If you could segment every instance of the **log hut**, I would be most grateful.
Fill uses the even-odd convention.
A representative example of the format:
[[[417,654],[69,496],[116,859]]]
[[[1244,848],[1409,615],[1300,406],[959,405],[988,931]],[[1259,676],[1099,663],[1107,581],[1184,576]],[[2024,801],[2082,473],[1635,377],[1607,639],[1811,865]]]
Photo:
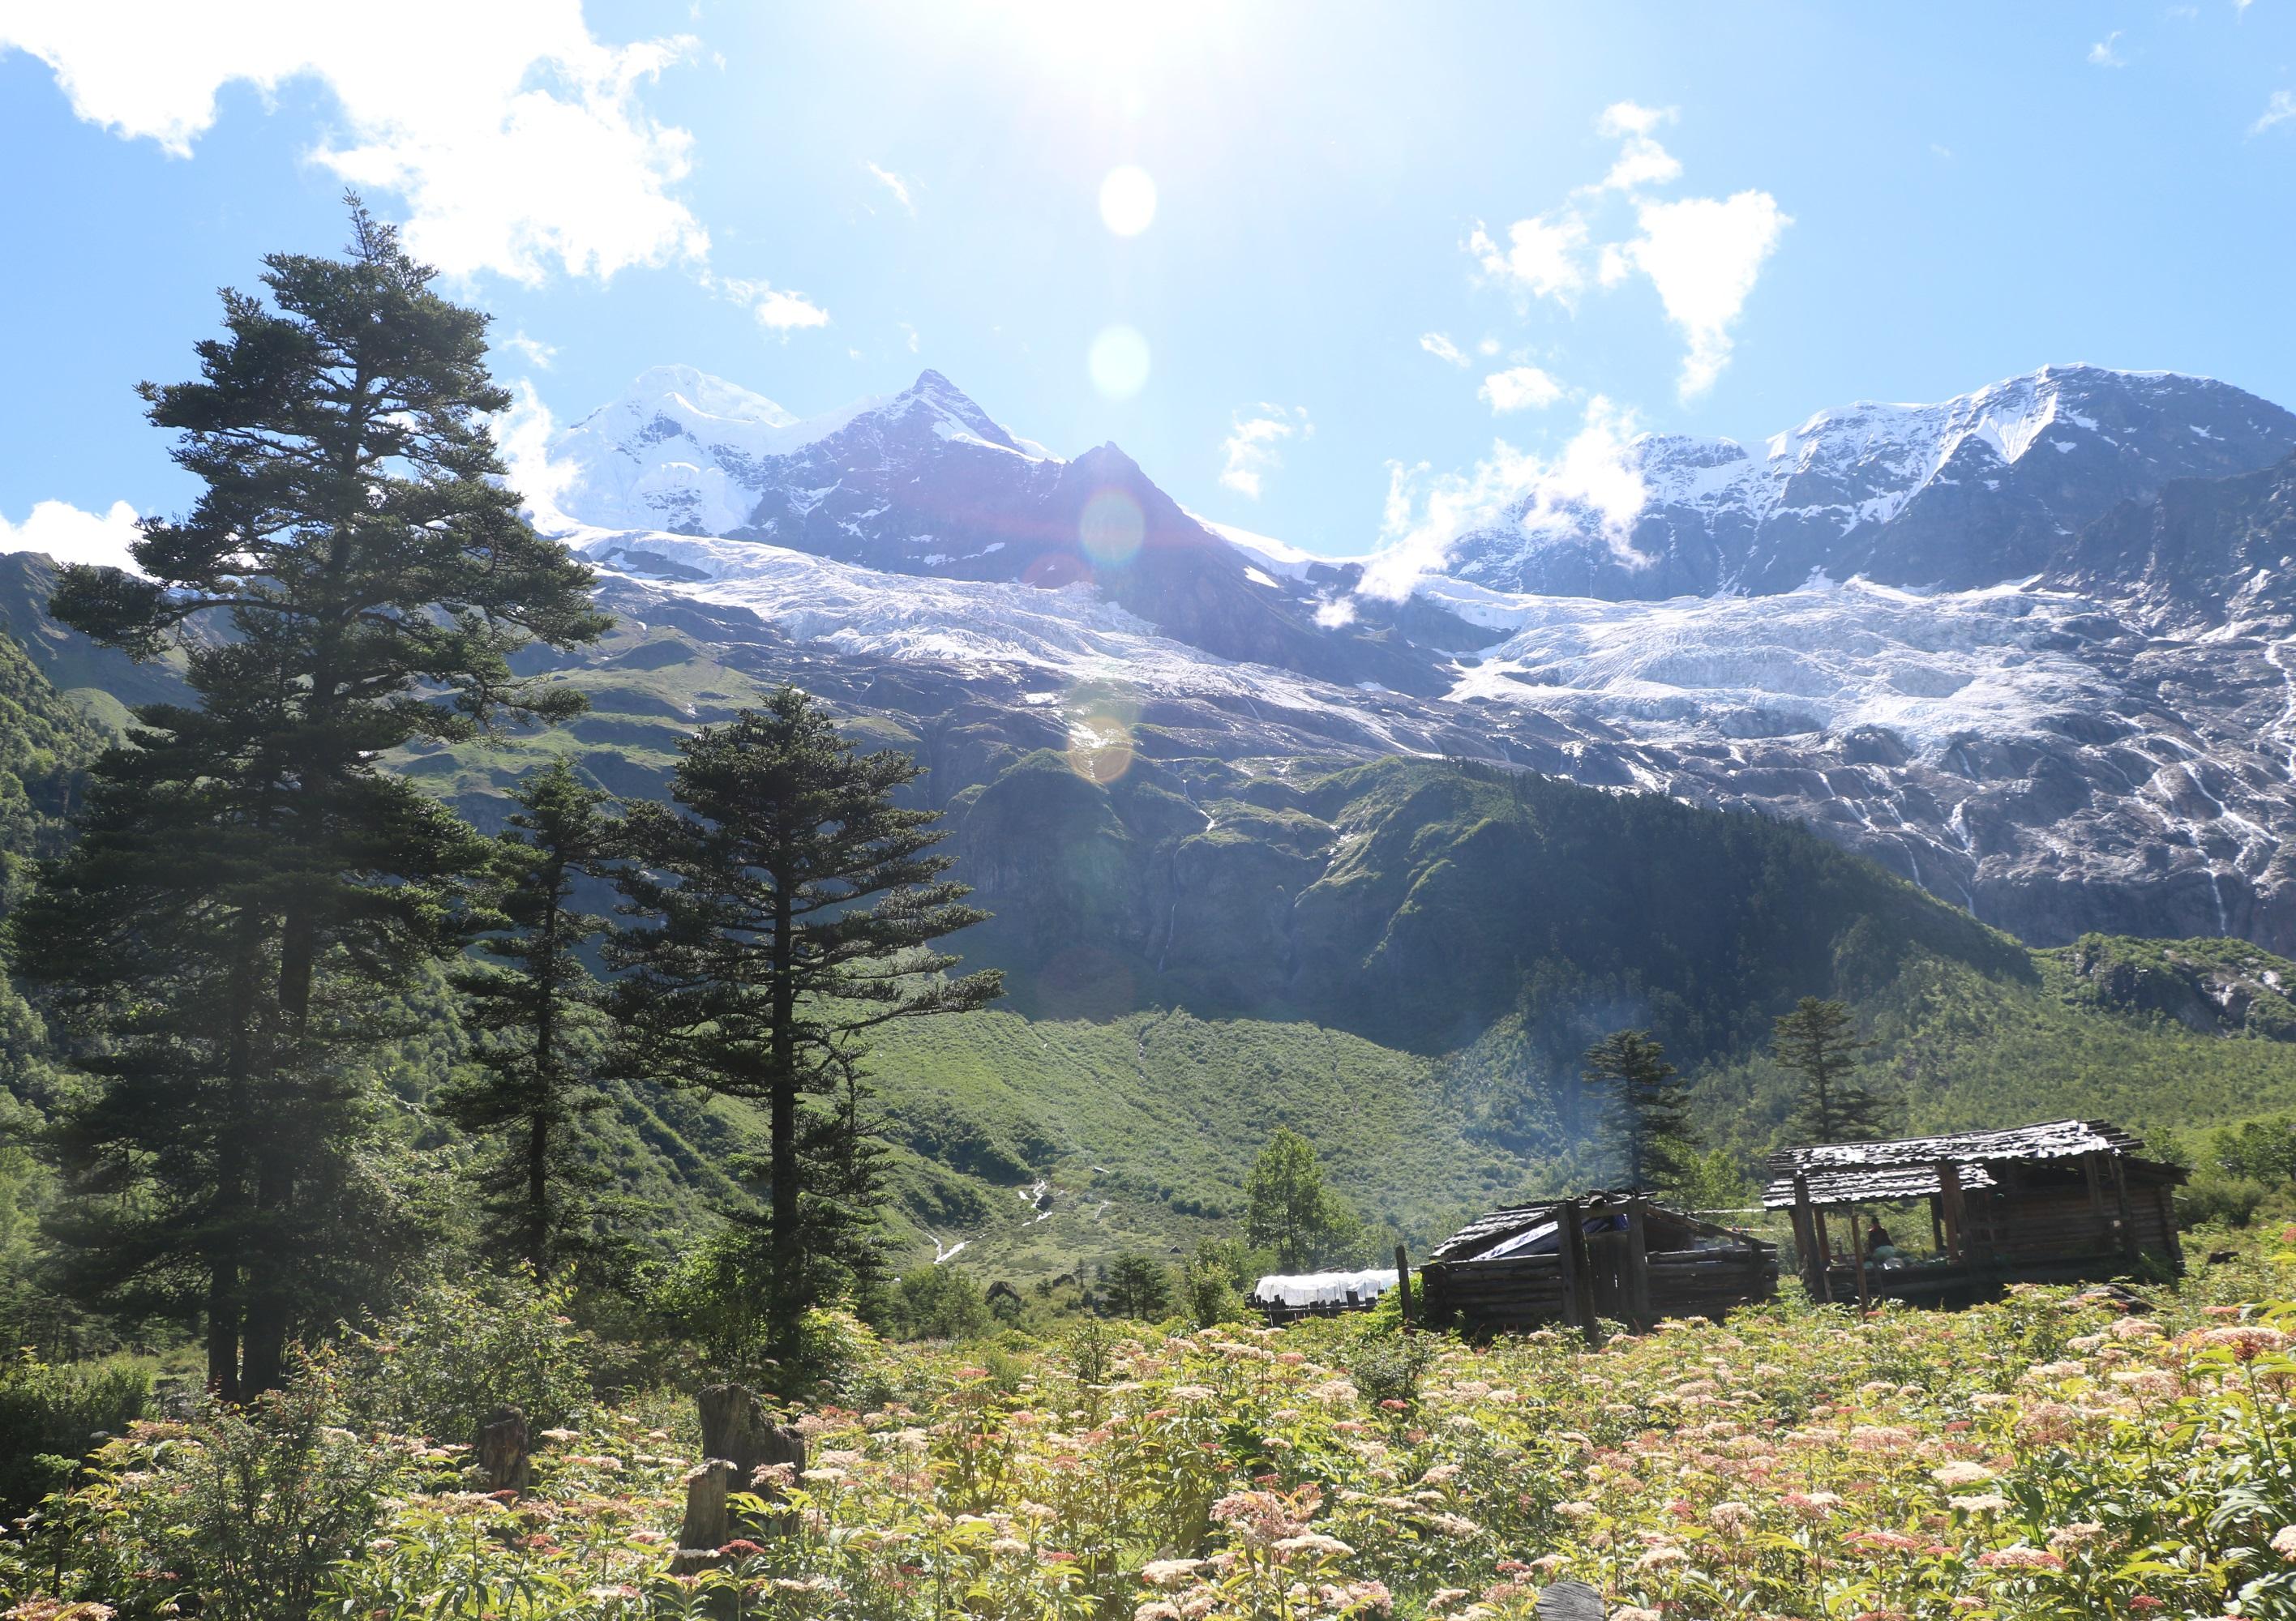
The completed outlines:
[[[2173,1189],[2187,1178],[2182,1168],[2138,1157],[2138,1139],[2109,1123],[2072,1119],[2024,1126],[1875,1142],[1828,1144],[1789,1149],[1771,1156],[1765,1206],[1791,1212],[1803,1281],[1815,1298],[1849,1301],[1880,1298],[1961,1305],[2014,1281],[2066,1282],[2103,1280],[2136,1271],[2146,1257],[2179,1273],[2183,1265],[2173,1208]],[[1869,1261],[1860,1214],[1870,1207],[1923,1200],[1929,1206],[1934,1257]],[[1847,1231],[1828,1229],[1829,1212],[1843,1216]]]
[[[1434,1249],[1420,1274],[1426,1318],[1432,1324],[1456,1321],[1471,1330],[1520,1330],[1558,1324],[1576,1328],[1595,1340],[1600,1320],[1623,1322],[1641,1331],[1663,1318],[1701,1315],[1718,1319],[1734,1307],[1771,1298],[1778,1275],[1775,1247],[1656,1203],[1633,1191],[1612,1191],[1496,1210],[1479,1219]]]

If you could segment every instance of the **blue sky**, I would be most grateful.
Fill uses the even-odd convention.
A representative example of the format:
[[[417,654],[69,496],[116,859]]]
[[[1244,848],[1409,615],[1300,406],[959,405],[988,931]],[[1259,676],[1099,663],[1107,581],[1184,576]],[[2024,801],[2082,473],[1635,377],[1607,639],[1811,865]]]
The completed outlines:
[[[524,428],[578,416],[660,361],[696,364],[808,415],[939,369],[1009,426],[1065,455],[1113,439],[1192,510],[1321,552],[1365,551],[1425,488],[1492,459],[1496,440],[1557,466],[1639,430],[1761,436],[1850,398],[1937,399],[2050,361],[2194,371],[2296,405],[2290,268],[2296,234],[2296,24],[2284,0],[2114,6],[1017,5],[403,4],[388,34],[355,31],[373,12],[287,4],[181,5],[0,4],[0,544],[102,552],[124,512],[179,508],[189,493],[130,391],[137,379],[186,376],[223,283],[250,284],[264,250],[337,247],[347,178],[496,319],[501,374],[532,389]],[[1101,198],[1117,169],[1149,176],[1154,214],[1129,235],[1111,228]],[[1094,374],[1094,344],[1119,327],[1145,345],[1146,379]]]

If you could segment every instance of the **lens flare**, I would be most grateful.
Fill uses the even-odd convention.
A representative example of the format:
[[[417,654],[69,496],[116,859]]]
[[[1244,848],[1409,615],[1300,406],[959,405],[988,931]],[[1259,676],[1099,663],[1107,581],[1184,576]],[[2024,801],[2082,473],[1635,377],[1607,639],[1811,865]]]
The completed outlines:
[[[1135,754],[1131,728],[1121,716],[1105,712],[1081,715],[1071,719],[1067,759],[1071,770],[1084,779],[1103,787],[1116,782],[1128,770]]]
[[[1122,237],[1138,236],[1152,224],[1159,199],[1153,179],[1144,170],[1135,166],[1121,166],[1111,171],[1103,180],[1098,199],[1103,220],[1111,233]]]
[[[1095,491],[1085,503],[1078,522],[1078,544],[1097,569],[1120,568],[1130,562],[1141,548],[1144,533],[1144,516],[1137,502],[1122,489],[1110,488]]]
[[[1131,326],[1117,324],[1102,331],[1094,340],[1088,354],[1088,368],[1094,384],[1103,395],[1112,400],[1128,400],[1139,393],[1147,381],[1151,366],[1150,348],[1144,337]]]

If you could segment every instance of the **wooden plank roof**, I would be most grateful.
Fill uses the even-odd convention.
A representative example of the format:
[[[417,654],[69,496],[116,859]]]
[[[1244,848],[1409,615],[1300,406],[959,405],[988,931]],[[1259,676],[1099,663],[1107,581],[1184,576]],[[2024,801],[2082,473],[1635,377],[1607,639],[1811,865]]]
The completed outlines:
[[[1770,1155],[1767,1162],[1772,1179],[1765,1189],[1764,1204],[1776,1209],[1796,1203],[1795,1177],[1805,1177],[1813,1204],[1921,1198],[1939,1191],[1938,1164],[1949,1161],[1960,1167],[1961,1186],[1972,1189],[1995,1185],[1988,1163],[2051,1160],[2098,1152],[2127,1157],[2141,1144],[2136,1136],[2111,1123],[2070,1119],[2003,1130],[1976,1131],[1873,1142],[1828,1144],[1791,1148]]]

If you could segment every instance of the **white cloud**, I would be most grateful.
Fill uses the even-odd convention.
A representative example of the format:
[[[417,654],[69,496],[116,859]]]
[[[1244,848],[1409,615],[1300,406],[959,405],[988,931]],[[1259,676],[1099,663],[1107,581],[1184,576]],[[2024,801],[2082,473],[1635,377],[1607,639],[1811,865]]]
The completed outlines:
[[[801,292],[776,288],[765,280],[721,277],[705,272],[700,278],[703,286],[733,302],[747,307],[760,325],[785,339],[791,331],[829,325],[831,315]]]
[[[1304,407],[1286,407],[1265,403],[1234,413],[1232,432],[1223,443],[1224,466],[1218,481],[1224,487],[1255,501],[1262,492],[1264,476],[1281,463],[1281,448],[1287,440],[1312,437],[1314,428]]]
[[[1488,375],[1479,390],[1479,397],[1490,405],[1496,414],[1530,409],[1543,409],[1559,401],[1565,393],[1562,386],[1538,366],[1519,365]]]
[[[2120,30],[2112,30],[2103,40],[2094,43],[2088,50],[2086,59],[2090,65],[2106,68],[2119,68],[2126,65],[2126,59],[2120,54],[2116,48],[2118,40],[2123,36]]]
[[[1597,117],[1597,133],[1611,138],[1647,135],[1662,123],[1673,122],[1677,111],[1672,108],[1652,108],[1622,100],[1610,105]]]
[[[515,352],[537,369],[549,370],[557,352],[555,346],[536,340],[521,331],[498,341],[498,347]]]
[[[1496,356],[1500,352],[1502,346],[1496,337],[1486,336],[1478,342],[1477,352],[1487,357]]]
[[[1453,365],[1464,367],[1470,364],[1468,356],[1443,332],[1431,332],[1421,335],[1419,345],[1423,350]]]
[[[0,553],[29,552],[44,553],[60,563],[87,563],[134,569],[127,550],[139,536],[136,511],[125,501],[116,501],[105,513],[89,512],[56,499],[37,503],[24,520],[14,524],[0,514]]]
[[[1627,453],[1637,427],[1633,414],[1599,395],[1589,398],[1578,431],[1552,460],[1496,440],[1491,456],[1467,473],[1429,478],[1425,463],[1409,468],[1391,462],[1383,528],[1389,544],[1367,563],[1357,594],[1380,601],[1402,601],[1423,577],[1440,571],[1456,543],[1464,536],[1512,520],[1528,533],[1580,533],[1590,520],[1614,556],[1633,568],[1650,561],[1630,544],[1631,524],[1647,502],[1647,488]]]
[[[891,193],[904,209],[914,217],[916,211],[908,185],[901,176],[882,168],[874,162],[865,160],[865,166],[870,174]]]
[[[2273,92],[2263,112],[2250,127],[2248,134],[2253,136],[2282,123],[2296,119],[2296,94],[2285,88]]]
[[[905,335],[908,351],[913,354],[919,352],[921,342],[920,335],[914,326],[906,322],[897,322],[897,325]]]
[[[560,533],[578,526],[561,508],[562,497],[581,471],[575,463],[553,461],[548,447],[556,428],[554,416],[529,381],[521,380],[516,386],[517,400],[492,424],[509,472],[509,485],[521,495],[532,521],[545,533]]]
[[[1581,258],[1587,246],[1588,233],[1586,222],[1573,210],[1563,209],[1546,215],[1517,221],[1508,228],[1509,245],[1503,250],[1480,222],[1466,244],[1489,275],[1501,282],[1513,283],[1534,297],[1553,297],[1568,306],[1587,282]]]
[[[373,197],[394,196],[405,203],[404,239],[411,253],[460,278],[488,271],[533,285],[553,270],[604,280],[630,266],[685,263],[707,273],[709,233],[674,190],[691,171],[692,134],[652,117],[640,92],[696,45],[682,35],[611,45],[592,36],[578,0],[404,0],[383,27],[357,9],[300,0],[238,0],[229,6],[154,4],[14,6],[0,10],[0,54],[19,48],[46,61],[79,118],[186,159],[217,118],[217,94],[227,84],[249,84],[266,97],[297,78],[318,79],[333,95],[335,118],[306,159]],[[748,300],[773,330],[823,324],[828,317],[800,296],[765,291]]]
[[[1650,108],[1622,101],[1607,107],[1596,121],[1598,134],[1622,141],[1621,152],[1604,178],[1589,191],[1628,191],[1671,183],[1681,176],[1681,164],[1653,138],[1652,134],[1660,124],[1673,122],[1677,116],[1675,108]]]
[[[1697,199],[1642,203],[1637,209],[1641,234],[1627,245],[1627,254],[1654,284],[1669,317],[1690,342],[1677,389],[1685,400],[1710,389],[1729,359],[1733,345],[1731,332],[1767,258],[1791,219],[1767,192],[1748,190],[1724,200]]]
[[[1620,155],[1601,182],[1577,189],[1562,206],[1509,225],[1504,249],[1480,221],[1464,246],[1487,275],[1536,298],[1552,297],[1570,309],[1590,283],[1611,291],[1640,274],[1650,277],[1668,317],[1688,341],[1677,389],[1685,399],[1710,389],[1729,359],[1734,328],[1767,258],[1791,219],[1768,192],[1749,190],[1727,197],[1664,200],[1648,194],[1649,188],[1673,184],[1682,175],[1682,165],[1655,142],[1652,131],[1676,119],[1675,110],[1621,102],[1606,108],[1595,122],[1598,132],[1622,143]],[[1638,233],[1627,240],[1595,242],[1589,217],[1611,192],[1628,192]],[[1500,405],[1486,387],[1495,409],[1514,408]]]

